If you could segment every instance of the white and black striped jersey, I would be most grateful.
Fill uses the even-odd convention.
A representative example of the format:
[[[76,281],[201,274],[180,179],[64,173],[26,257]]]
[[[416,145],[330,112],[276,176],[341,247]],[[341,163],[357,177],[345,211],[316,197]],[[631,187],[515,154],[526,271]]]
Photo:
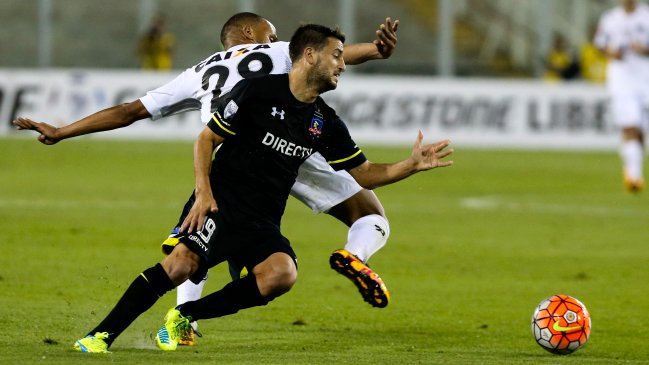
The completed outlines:
[[[187,69],[170,82],[154,90],[148,92],[140,100],[151,115],[153,120],[174,114],[191,110],[201,110],[201,121],[206,124],[211,118],[218,97],[230,91],[237,83],[243,79],[270,74],[285,74],[291,69],[291,62],[288,49],[289,42],[276,42],[267,44],[248,44],[238,45],[222,52],[217,52],[196,65]]]
[[[261,219],[279,225],[292,186],[297,176],[300,165],[313,153],[319,152],[335,170],[350,169],[366,161],[364,155],[350,136],[346,126],[333,110],[319,97],[312,103],[302,103],[295,98],[289,88],[289,75],[282,74],[242,80],[227,94],[218,99],[215,112],[208,126],[213,132],[225,138],[214,159],[211,172],[212,189],[220,211],[228,222],[237,222]]]

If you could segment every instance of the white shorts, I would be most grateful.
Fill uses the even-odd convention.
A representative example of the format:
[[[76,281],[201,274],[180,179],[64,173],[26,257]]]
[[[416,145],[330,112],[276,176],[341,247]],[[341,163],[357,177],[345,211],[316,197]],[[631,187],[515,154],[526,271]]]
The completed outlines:
[[[609,77],[608,86],[608,90],[611,96],[611,108],[612,118],[615,124],[620,128],[635,127],[642,129],[646,127],[647,119],[647,109],[649,102],[649,86],[640,78],[635,79],[624,73],[618,73]]]
[[[330,209],[358,193],[362,188],[346,170],[336,171],[328,164],[322,155],[316,153],[312,155],[300,166],[297,179],[291,190],[291,195],[299,200],[309,207],[316,213],[326,212]]]
[[[611,98],[611,109],[614,123],[619,127],[623,128],[630,127],[636,127],[642,129],[646,126],[647,120],[647,104],[644,95],[638,92],[634,93],[630,90],[613,94]]]

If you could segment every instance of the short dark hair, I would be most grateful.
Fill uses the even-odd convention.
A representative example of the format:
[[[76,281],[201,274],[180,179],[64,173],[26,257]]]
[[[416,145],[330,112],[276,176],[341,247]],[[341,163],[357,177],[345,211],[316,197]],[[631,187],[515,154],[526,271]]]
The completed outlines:
[[[289,54],[292,62],[299,59],[303,52],[308,47],[313,47],[318,51],[325,46],[329,37],[335,38],[339,40],[343,43],[345,42],[345,36],[338,27],[334,29],[322,25],[314,24],[306,24],[300,26],[294,33],[290,40],[289,49]]]
[[[265,20],[265,18],[257,14],[250,12],[241,12],[234,15],[227,20],[223,26],[221,31],[220,38],[222,44],[225,45],[228,37],[232,31],[241,26],[245,24],[254,23]]]

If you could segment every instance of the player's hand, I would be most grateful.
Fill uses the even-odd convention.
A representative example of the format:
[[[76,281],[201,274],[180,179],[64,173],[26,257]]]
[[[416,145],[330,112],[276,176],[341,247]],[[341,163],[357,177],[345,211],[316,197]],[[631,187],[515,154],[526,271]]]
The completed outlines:
[[[204,224],[206,218],[209,213],[215,213],[219,210],[211,192],[203,194],[197,194],[195,197],[195,201],[190,211],[184,220],[180,228],[180,232],[185,232],[190,233],[201,230]]]
[[[385,59],[389,58],[392,54],[396,46],[397,42],[397,37],[396,32],[399,24],[399,20],[395,20],[392,24],[391,18],[387,16],[385,24],[381,24],[379,28],[376,32],[377,39],[372,42],[375,44],[380,55]]]
[[[33,130],[39,132],[38,140],[42,143],[48,145],[52,145],[60,141],[57,135],[58,128],[46,123],[36,122],[30,119],[26,118],[16,118],[12,123],[20,130]]]
[[[631,42],[630,49],[633,51],[641,55],[649,55],[649,47],[647,47],[640,43],[634,42],[632,44]]]
[[[422,147],[423,134],[420,130],[413,147],[412,153],[410,158],[414,164],[417,171],[421,171],[441,167],[446,167],[452,165],[454,161],[449,161],[441,160],[455,152],[452,148],[447,148],[450,144],[450,140],[444,140],[430,144],[424,145]]]

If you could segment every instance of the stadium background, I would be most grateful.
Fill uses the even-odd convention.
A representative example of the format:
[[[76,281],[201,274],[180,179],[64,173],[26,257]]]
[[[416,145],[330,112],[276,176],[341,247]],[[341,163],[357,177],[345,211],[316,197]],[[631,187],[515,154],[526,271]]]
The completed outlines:
[[[567,35],[575,51],[587,38],[589,24],[615,0],[360,0],[356,1],[274,0],[241,1],[203,0],[0,0],[0,364],[174,363],[281,364],[646,364],[649,357],[647,319],[649,270],[648,194],[624,194],[617,147],[618,133],[610,126],[605,86],[580,80],[561,82],[544,80],[542,57],[548,51],[554,30]],[[73,139],[48,147],[36,142],[34,133],[16,131],[9,125],[15,114],[62,125],[115,103],[133,100],[216,50],[219,27],[232,13],[253,10],[273,20],[284,40],[302,20],[339,25],[355,41],[369,41],[386,15],[400,20],[399,45],[392,59],[349,68],[337,90],[328,94],[373,161],[393,161],[407,156],[417,128],[422,128],[428,141],[451,137],[455,148],[453,167],[422,174],[377,190],[392,225],[389,243],[369,261],[390,288],[393,300],[385,310],[374,310],[363,303],[353,286],[329,269],[327,259],[346,236],[346,227],[326,216],[313,214],[290,198],[282,228],[300,256],[300,279],[292,291],[268,306],[201,323],[204,335],[196,347],[161,354],[150,339],[176,295],[169,293],[125,331],[105,357],[85,357],[73,352],[70,345],[107,313],[135,275],[162,257],[158,250],[193,185],[191,140],[201,125],[192,115],[157,122],[141,121],[121,131]],[[588,306],[593,319],[593,335],[584,349],[560,359],[538,348],[530,333],[530,315],[539,301],[558,292],[576,296]],[[164,13],[178,44],[171,72],[141,71],[135,53],[137,38],[157,11]],[[228,278],[223,264],[211,270],[206,293],[219,289]]]
[[[223,1],[119,0],[110,2],[63,0],[5,0],[0,3],[0,21],[2,25],[0,64],[0,134],[14,134],[8,123],[19,115],[51,120],[59,126],[114,104],[132,100],[173,77],[175,72],[138,72],[137,41],[155,14],[165,14],[169,30],[175,35],[174,68],[178,71],[191,66],[220,48],[218,36],[221,25],[233,12],[249,10],[262,14],[277,24],[279,39],[288,39],[299,22],[317,22],[329,25],[339,24],[352,41],[371,41],[378,25],[388,16],[401,21],[398,48],[390,60],[349,67],[338,91],[325,96],[345,119],[360,143],[410,143],[414,129],[420,128],[429,136],[447,137],[464,146],[495,146],[612,149],[617,141],[608,117],[604,87],[577,80],[565,86],[541,80],[545,69],[544,59],[550,48],[553,35],[559,32],[566,37],[575,56],[589,37],[589,28],[604,8],[616,2],[588,0],[500,0],[496,1],[460,0],[420,1],[414,0],[262,1]],[[193,138],[201,126],[186,115],[157,123],[141,122],[133,128],[102,135],[141,138]]]

